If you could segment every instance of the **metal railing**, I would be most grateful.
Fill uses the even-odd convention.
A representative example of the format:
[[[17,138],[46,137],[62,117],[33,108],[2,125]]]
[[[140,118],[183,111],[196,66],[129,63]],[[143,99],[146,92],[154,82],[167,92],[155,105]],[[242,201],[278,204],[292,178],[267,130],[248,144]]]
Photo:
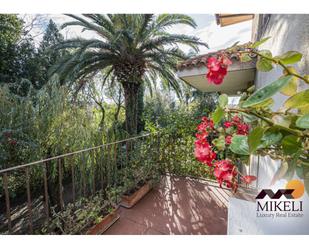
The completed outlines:
[[[81,197],[90,197],[100,191],[104,191],[110,186],[118,186],[122,184],[125,169],[131,170],[133,164],[145,164],[146,160],[150,164],[157,164],[155,170],[161,173],[167,173],[198,178],[214,178],[210,175],[201,175],[203,165],[194,158],[194,136],[183,137],[176,134],[151,133],[76,151],[0,170],[0,181],[2,178],[3,194],[2,198],[0,192],[0,233],[7,233],[11,234],[20,233],[27,233],[32,234],[41,229],[43,223],[49,223],[52,217],[51,208],[57,208],[60,212],[70,203],[74,203]],[[17,181],[23,192],[12,196],[12,192],[16,191],[10,189]],[[249,166],[248,173],[254,173]],[[138,155],[134,159],[133,155]]]
[[[119,184],[117,177],[119,170],[126,166],[128,162],[132,148],[137,141],[143,142],[147,139],[148,144],[150,140],[155,144],[158,144],[159,138],[156,132],[105,144],[68,153],[29,163],[23,164],[0,170],[0,178],[2,177],[3,192],[4,196],[0,200],[4,198],[5,206],[0,205],[0,233],[27,233],[32,234],[41,226],[43,221],[49,222],[51,215],[51,207],[54,206],[62,211],[68,203],[74,203],[78,198],[93,195],[97,192],[106,188],[111,185]],[[20,178],[25,184],[24,189],[27,200],[16,200],[10,194],[10,184]],[[12,210],[16,211],[18,206],[23,208],[17,214],[12,213]],[[26,219],[29,227],[24,226]],[[5,217],[1,216],[1,212],[5,213]],[[13,224],[12,216],[14,216],[15,224]],[[32,177],[36,183],[32,184]],[[36,222],[36,228],[33,227]],[[13,199],[14,205],[11,204]],[[37,191],[41,191],[40,195]],[[18,225],[22,223],[23,226]]]

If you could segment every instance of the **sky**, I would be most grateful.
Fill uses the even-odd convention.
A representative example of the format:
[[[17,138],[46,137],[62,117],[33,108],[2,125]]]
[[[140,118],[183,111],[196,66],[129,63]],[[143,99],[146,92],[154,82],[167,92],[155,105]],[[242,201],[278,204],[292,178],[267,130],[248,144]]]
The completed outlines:
[[[197,28],[196,29],[183,25],[176,25],[169,30],[172,33],[192,35],[199,37],[202,41],[208,43],[209,49],[205,47],[200,47],[199,55],[229,47],[238,41],[241,43],[245,43],[251,40],[251,33],[252,21],[248,21],[224,27],[217,26],[214,14],[188,14],[194,19],[197,24]],[[60,27],[64,23],[73,19],[69,17],[61,14],[49,14],[45,15],[24,15],[23,17],[28,24],[36,16],[39,21],[39,25],[37,25],[30,31],[33,36],[38,45],[42,38],[42,34],[49,20],[52,19]],[[82,32],[80,27],[71,27],[61,30],[61,32],[65,38],[70,38],[78,36],[85,38],[91,38],[95,36],[92,32]],[[186,52],[188,52],[189,48],[185,46],[180,47]]]

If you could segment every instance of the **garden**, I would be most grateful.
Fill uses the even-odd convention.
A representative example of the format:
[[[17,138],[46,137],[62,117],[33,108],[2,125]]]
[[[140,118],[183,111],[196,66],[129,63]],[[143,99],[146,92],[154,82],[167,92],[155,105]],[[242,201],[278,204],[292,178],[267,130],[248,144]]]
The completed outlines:
[[[153,15],[149,14],[131,15],[123,14],[103,15],[97,14],[67,15],[72,20],[63,24],[61,29],[77,27],[95,34],[93,38],[64,38],[56,24],[51,19],[47,25],[41,42],[37,46],[22,19],[17,15],[1,14],[0,53],[0,99],[1,118],[0,123],[0,234],[102,234],[121,218],[120,207],[130,209],[159,184],[165,175],[196,179],[205,179],[234,194],[241,189],[256,189],[259,175],[246,173],[252,156],[268,156],[282,163],[272,180],[273,184],[282,178],[291,179],[295,174],[304,181],[305,189],[309,193],[309,116],[308,109],[309,89],[299,90],[299,84],[309,84],[309,76],[300,74],[294,66],[302,60],[303,55],[295,50],[276,55],[269,50],[259,48],[272,37],[241,45],[236,44],[210,56],[204,64],[207,69],[205,84],[221,85],[235,60],[244,63],[251,61],[256,62],[256,70],[267,73],[278,67],[282,73],[274,81],[259,89],[253,86],[240,93],[240,99],[237,105],[229,105],[229,95],[222,93],[207,93],[194,89],[176,76],[178,64],[193,56],[181,50],[179,45],[189,46],[196,55],[201,47],[208,47],[198,37],[172,33],[167,30],[172,26],[181,24],[195,28],[196,22],[188,15],[174,14]],[[279,110],[274,111],[272,107],[277,93],[285,95],[287,99]]]

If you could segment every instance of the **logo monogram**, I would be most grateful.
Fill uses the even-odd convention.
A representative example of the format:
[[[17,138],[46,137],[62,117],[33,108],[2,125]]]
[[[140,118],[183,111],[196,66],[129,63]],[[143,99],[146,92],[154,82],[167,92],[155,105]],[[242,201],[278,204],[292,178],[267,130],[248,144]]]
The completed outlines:
[[[256,199],[264,199],[267,194],[270,199],[279,199],[283,196],[285,196],[286,199],[294,199],[293,195],[292,194],[294,191],[294,189],[280,189],[275,193],[270,189],[264,189],[257,195]]]

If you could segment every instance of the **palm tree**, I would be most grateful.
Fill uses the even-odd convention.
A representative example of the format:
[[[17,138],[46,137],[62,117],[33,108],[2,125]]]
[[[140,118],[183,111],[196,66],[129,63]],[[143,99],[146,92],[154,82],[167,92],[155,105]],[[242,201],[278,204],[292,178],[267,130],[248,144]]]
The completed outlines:
[[[178,91],[180,90],[175,74],[176,67],[179,60],[186,59],[186,56],[179,46],[181,44],[187,45],[198,52],[198,46],[208,46],[195,37],[181,34],[172,34],[167,30],[172,26],[178,24],[188,25],[195,28],[196,24],[193,19],[186,15],[178,14],[163,14],[156,16],[152,14],[110,14],[106,15],[96,14],[85,14],[81,16],[68,15],[75,20],[65,23],[62,27],[75,26],[79,26],[88,31],[95,31],[97,38],[90,39],[76,38],[63,41],[56,47],[59,49],[72,49],[71,53],[52,69],[51,73],[57,73],[63,82],[68,82],[72,84],[79,79],[83,79],[103,70],[106,72],[103,79],[104,82],[108,78],[116,79],[122,86],[124,91],[126,114],[126,129],[129,134],[133,135],[137,133],[138,107],[138,97],[143,85],[148,86],[154,86],[160,77],[161,82],[168,85]],[[84,79],[83,83],[88,82]]]

